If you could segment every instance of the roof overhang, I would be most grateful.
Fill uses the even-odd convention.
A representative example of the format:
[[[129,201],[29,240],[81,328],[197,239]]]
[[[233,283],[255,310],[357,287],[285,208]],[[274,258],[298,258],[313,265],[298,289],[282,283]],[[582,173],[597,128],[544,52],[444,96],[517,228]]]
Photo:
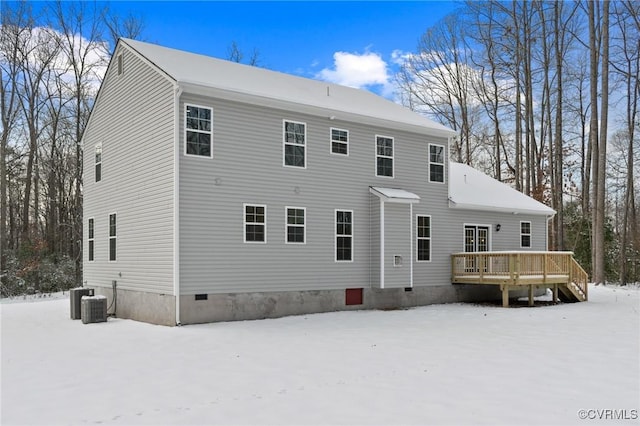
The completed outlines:
[[[324,118],[328,121],[338,120],[355,122],[367,125],[380,126],[434,137],[449,138],[455,135],[455,131],[443,127],[435,129],[421,125],[386,119],[385,117],[365,115],[357,111],[340,111],[326,107],[302,103],[293,99],[280,99],[229,89],[213,87],[203,82],[179,80],[178,85],[187,93],[209,96],[231,101],[244,103],[271,108],[288,110],[292,109],[299,112]]]
[[[513,215],[522,214],[542,216],[552,217],[557,213],[552,209],[544,210],[536,209],[538,210],[513,207],[490,206],[475,204],[456,202],[449,198],[449,207],[466,210],[484,211],[504,213],[513,214]]]
[[[378,197],[385,202],[400,203],[411,204],[415,203],[419,203],[420,197],[413,193],[402,189],[392,188],[374,187],[370,187],[370,193]]]

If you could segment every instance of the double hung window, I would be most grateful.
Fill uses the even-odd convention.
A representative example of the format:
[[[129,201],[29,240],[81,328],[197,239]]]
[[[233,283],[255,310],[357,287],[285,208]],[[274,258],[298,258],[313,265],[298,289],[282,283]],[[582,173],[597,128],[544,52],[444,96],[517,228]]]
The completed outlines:
[[[207,157],[212,158],[213,154],[213,112],[211,108],[186,104],[185,107],[185,151],[187,155]]]

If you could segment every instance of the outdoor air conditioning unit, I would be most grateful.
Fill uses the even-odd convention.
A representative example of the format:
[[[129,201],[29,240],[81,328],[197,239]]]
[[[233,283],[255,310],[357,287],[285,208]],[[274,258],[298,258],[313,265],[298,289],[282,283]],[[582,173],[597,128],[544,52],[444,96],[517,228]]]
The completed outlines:
[[[79,287],[70,290],[70,315],[72,320],[81,319],[81,300],[82,296],[94,296],[94,289],[88,288]]]
[[[99,295],[97,296],[83,296],[81,300],[81,317],[83,324],[102,322],[107,322],[107,300],[106,296]]]

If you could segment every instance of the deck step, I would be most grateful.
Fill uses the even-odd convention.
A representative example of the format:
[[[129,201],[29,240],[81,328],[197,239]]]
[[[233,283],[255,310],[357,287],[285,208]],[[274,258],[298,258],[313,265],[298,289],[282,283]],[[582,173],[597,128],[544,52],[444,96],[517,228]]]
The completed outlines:
[[[558,286],[558,297],[562,302],[569,303],[582,302],[586,300],[586,297],[578,287],[572,283],[562,284]]]

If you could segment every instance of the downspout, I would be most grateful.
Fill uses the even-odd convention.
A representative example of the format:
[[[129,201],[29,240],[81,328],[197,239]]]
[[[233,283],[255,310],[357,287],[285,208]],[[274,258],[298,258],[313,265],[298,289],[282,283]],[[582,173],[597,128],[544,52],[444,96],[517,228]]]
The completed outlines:
[[[410,287],[413,288],[414,281],[413,268],[413,257],[414,251],[413,244],[414,240],[413,233],[413,203],[410,203],[410,230],[409,234],[410,238]]]
[[[180,264],[179,241],[179,171],[180,149],[180,99],[183,89],[176,83],[174,87],[174,167],[173,174],[174,178],[173,223],[173,272],[175,303],[175,322],[177,326],[181,326],[180,313]]]
[[[384,215],[384,200],[380,198],[380,287],[384,289],[384,282],[385,266],[384,262],[385,258],[385,240],[384,236],[385,230],[384,224],[385,220]]]

